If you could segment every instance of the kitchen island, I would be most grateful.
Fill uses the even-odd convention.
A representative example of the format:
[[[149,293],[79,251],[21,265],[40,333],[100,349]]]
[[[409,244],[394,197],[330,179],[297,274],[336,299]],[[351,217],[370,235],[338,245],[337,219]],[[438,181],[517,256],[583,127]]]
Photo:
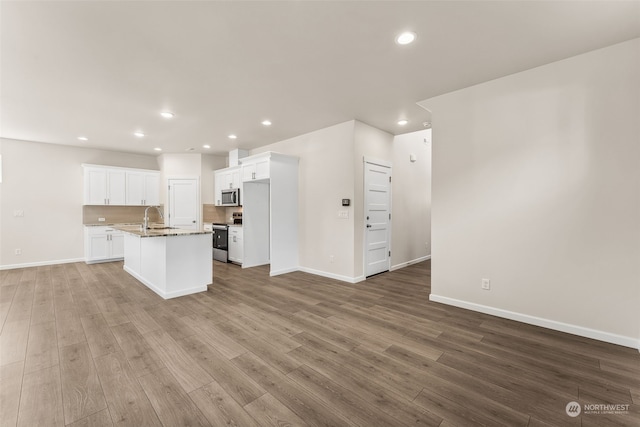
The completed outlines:
[[[208,285],[212,283],[212,232],[187,230],[173,228],[155,227],[144,229],[138,225],[114,227],[124,232],[124,270],[165,299],[206,291]]]

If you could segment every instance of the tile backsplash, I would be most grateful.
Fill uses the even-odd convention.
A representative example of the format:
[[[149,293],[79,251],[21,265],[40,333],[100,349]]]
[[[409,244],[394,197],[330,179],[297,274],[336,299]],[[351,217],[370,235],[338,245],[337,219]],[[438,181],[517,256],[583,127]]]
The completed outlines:
[[[103,224],[126,223],[142,223],[144,216],[145,206],[111,206],[83,205],[83,224]],[[152,223],[156,223],[162,221],[156,209],[149,209],[149,218]],[[98,218],[104,218],[105,222],[99,222]],[[160,209],[165,209],[162,205]]]
[[[145,206],[111,206],[83,205],[83,224],[106,224],[129,223],[142,223],[144,216]],[[243,211],[241,207],[220,207],[210,204],[204,204],[202,213],[203,217],[203,223],[230,223],[233,212]],[[155,209],[149,209],[149,218],[152,223],[163,222]],[[98,218],[105,218],[105,222],[99,222]],[[165,209],[162,205],[160,209]]]
[[[203,204],[203,223],[228,223],[232,221],[231,219],[233,212],[241,212],[243,208],[239,207],[220,207],[210,204]]]

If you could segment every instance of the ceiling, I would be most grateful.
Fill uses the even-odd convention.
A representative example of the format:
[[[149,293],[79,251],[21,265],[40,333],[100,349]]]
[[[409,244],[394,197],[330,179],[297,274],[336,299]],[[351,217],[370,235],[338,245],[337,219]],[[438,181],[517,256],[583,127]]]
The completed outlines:
[[[163,152],[203,152],[221,155],[234,148],[254,148],[354,119],[394,134],[422,129],[430,114],[417,105],[418,101],[640,36],[640,2],[636,1],[408,1],[296,1],[290,2],[248,1],[115,1],[2,1],[0,5],[1,35],[0,136],[7,138],[148,154]],[[403,30],[413,30],[419,38],[405,47],[395,43],[394,37]],[[168,109],[175,117],[167,121],[159,113]],[[260,123],[266,118],[274,123],[267,128]],[[137,130],[146,133],[142,139],[132,135]],[[410,121],[403,127],[396,123],[402,118]]]

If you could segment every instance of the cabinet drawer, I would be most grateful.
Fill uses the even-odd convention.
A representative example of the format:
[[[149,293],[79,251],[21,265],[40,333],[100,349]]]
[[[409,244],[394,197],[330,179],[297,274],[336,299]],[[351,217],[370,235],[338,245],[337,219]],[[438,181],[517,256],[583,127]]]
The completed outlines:
[[[123,233],[122,231],[114,229],[113,227],[107,226],[88,226],[86,227],[88,235],[92,236],[95,235],[103,235],[107,234],[116,235],[122,235]]]

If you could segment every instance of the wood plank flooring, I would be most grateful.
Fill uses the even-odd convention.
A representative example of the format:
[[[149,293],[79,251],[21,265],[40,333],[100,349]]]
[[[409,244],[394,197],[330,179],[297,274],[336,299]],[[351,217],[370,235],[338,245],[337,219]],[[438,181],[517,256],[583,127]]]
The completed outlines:
[[[638,351],[429,302],[430,262],[423,262],[353,285],[303,273],[296,273],[270,278],[265,267],[246,269],[214,261],[214,283],[205,293],[164,301],[123,271],[121,262],[90,265],[82,263],[0,271],[0,426],[286,426],[573,426],[640,426],[640,355]],[[584,405],[617,404],[619,413],[586,413],[570,418],[564,409],[572,400]]]

